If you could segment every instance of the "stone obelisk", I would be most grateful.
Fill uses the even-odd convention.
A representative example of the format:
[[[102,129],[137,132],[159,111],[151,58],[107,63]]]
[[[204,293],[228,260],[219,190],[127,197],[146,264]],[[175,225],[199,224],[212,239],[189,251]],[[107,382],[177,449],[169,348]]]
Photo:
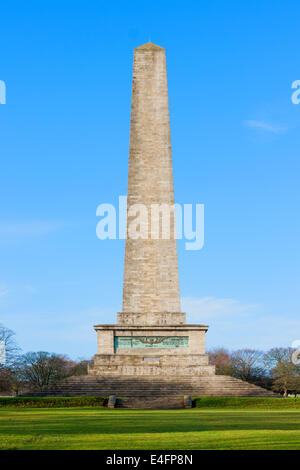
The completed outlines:
[[[160,224],[163,213],[151,213],[151,207],[173,208],[174,202],[171,145],[165,48],[149,43],[136,48],[134,54],[129,162],[127,205],[129,208],[136,204],[142,204],[148,211],[147,225],[141,238],[133,239],[128,236],[126,241],[125,258],[123,300],[122,312],[118,316],[119,323],[136,324],[179,324],[185,322],[185,316],[180,311],[180,299],[178,273],[177,250],[174,226],[174,212],[170,211],[170,232],[164,235],[169,239],[163,239],[162,228],[157,234],[158,239],[153,239],[151,222],[156,215]],[[128,213],[128,226],[132,220]]]
[[[102,376],[135,377],[172,376],[176,382],[178,376],[214,375],[214,367],[208,364],[208,356],[205,352],[205,334],[208,328],[204,325],[186,325],[185,314],[181,312],[178,273],[177,249],[175,231],[174,198],[167,79],[165,49],[150,42],[135,49],[134,54],[130,140],[127,206],[127,236],[125,250],[125,257],[122,312],[118,312],[118,323],[111,325],[95,325],[98,336],[98,352],[94,357],[94,364],[89,367],[89,374]],[[140,219],[139,228],[132,236],[130,230],[139,212],[146,213],[146,217]],[[169,209],[168,232],[162,220],[165,209]]]
[[[43,395],[67,396],[75,395],[109,396],[108,407],[120,406],[130,408],[178,408],[183,406],[188,407],[192,405],[191,396],[275,396],[272,392],[232,377],[215,375],[215,366],[208,363],[208,356],[205,352],[205,333],[209,327],[202,325],[186,324],[185,315],[180,309],[177,254],[175,231],[174,201],[165,49],[151,43],[135,48],[134,55],[128,184],[127,213],[127,231],[124,274],[123,305],[116,324],[105,324],[93,326],[97,332],[98,350],[93,362],[88,368],[88,376],[71,377],[43,391]]]

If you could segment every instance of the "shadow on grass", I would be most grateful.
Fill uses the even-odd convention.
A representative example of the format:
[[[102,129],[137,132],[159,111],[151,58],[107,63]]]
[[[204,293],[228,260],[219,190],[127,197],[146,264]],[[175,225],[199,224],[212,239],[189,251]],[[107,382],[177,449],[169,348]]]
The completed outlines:
[[[216,410],[212,411],[196,410],[98,410],[94,408],[64,409],[20,409],[16,410],[6,409],[0,409],[0,437],[9,434],[13,434],[17,436],[24,436],[30,434],[38,434],[39,436],[59,434],[78,435],[83,433],[92,434],[165,433],[182,432],[225,431],[264,430],[291,431],[300,430],[300,411],[279,412],[275,411],[226,411]]]

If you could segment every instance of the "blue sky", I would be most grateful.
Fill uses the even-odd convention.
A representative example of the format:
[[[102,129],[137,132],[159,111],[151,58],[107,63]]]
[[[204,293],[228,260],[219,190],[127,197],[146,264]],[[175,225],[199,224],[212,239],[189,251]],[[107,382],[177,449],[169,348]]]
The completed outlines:
[[[126,195],[133,49],[149,40],[166,48],[168,73],[175,193],[177,203],[205,203],[205,245],[201,251],[185,251],[183,241],[178,243],[182,305],[189,321],[209,324],[207,347],[224,346],[229,348],[250,347],[266,349],[275,345],[288,345],[300,338],[299,239],[299,155],[300,106],[291,103],[292,82],[300,78],[299,34],[300,26],[300,6],[298,1],[249,1],[179,2],[175,1],[85,2],[54,1],[6,2],[1,6],[0,33],[1,47],[0,80],[6,81],[7,103],[0,106],[0,322],[13,329],[23,350],[44,350],[65,353],[74,358],[91,356],[96,350],[95,323],[113,323],[121,306],[124,251],[124,241],[101,241],[96,238],[96,207],[102,202],[117,203],[118,195]]]

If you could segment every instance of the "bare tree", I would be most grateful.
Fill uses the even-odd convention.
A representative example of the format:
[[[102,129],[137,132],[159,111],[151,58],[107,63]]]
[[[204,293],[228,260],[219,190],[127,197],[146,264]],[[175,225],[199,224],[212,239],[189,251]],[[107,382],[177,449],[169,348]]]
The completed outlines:
[[[300,390],[300,367],[298,364],[294,364],[291,359],[294,349],[289,347],[285,348],[279,347],[281,348],[273,348],[264,355],[264,362],[269,371],[273,381],[272,389],[275,391],[283,393],[283,397],[287,397],[289,392],[297,394]]]
[[[46,386],[54,382],[61,380],[69,375],[70,366],[70,362],[66,357],[41,351],[39,352],[30,352],[20,357],[16,368],[20,371],[20,375],[24,381],[34,388],[41,390]]]
[[[0,335],[1,351],[3,349],[2,355],[0,363],[0,391],[6,393],[11,391],[11,381],[12,375],[11,370],[15,361],[18,356],[20,349],[15,340],[15,333],[10,329],[0,324]]]
[[[72,376],[77,376],[86,375],[88,372],[88,365],[92,363],[92,360],[79,359],[78,361],[74,361],[72,366],[69,371],[69,374]]]
[[[221,375],[227,375],[270,389],[273,382],[266,372],[263,360],[263,352],[252,349],[242,349],[231,352],[224,348],[217,348],[208,352],[210,360],[210,363],[216,365],[216,374]]]
[[[216,374],[221,375],[227,375],[232,376],[233,374],[233,367],[231,358],[231,354],[227,349],[223,348],[217,348],[212,350],[208,351],[210,364],[212,364],[216,366]]]
[[[24,380],[23,376],[22,369],[17,366],[17,363],[14,363],[12,367],[8,369],[7,370],[7,385],[6,390],[14,392],[15,395],[18,396],[21,389],[26,388],[26,383]]]
[[[0,341],[3,345],[4,343],[5,351],[5,363],[3,364],[0,363],[0,369],[2,367],[1,366],[7,368],[12,364],[17,356],[20,352],[20,349],[15,340],[15,332],[12,330],[0,324]]]
[[[232,353],[231,357],[232,365],[234,372],[234,376],[241,379],[245,381],[252,381],[264,373],[264,369],[262,360],[263,356],[263,352],[258,350],[250,349],[241,349]]]

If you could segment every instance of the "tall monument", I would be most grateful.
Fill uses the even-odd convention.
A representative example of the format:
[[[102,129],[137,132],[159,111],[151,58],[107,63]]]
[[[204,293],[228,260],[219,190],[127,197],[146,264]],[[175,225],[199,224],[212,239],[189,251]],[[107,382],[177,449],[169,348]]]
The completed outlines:
[[[123,407],[182,407],[182,395],[197,396],[275,396],[272,392],[232,377],[216,375],[214,366],[208,364],[208,356],[205,352],[205,336],[208,326],[186,324],[185,313],[181,312],[180,300],[174,211],[170,210],[168,222],[169,234],[161,218],[160,209],[172,208],[174,203],[170,132],[165,52],[162,47],[149,43],[135,49],[134,56],[127,207],[127,237],[126,241],[122,313],[118,313],[118,320],[116,324],[95,325],[98,338],[98,349],[87,375],[71,377],[30,395],[79,396],[83,395],[102,396],[112,396],[107,406],[115,406],[115,396],[122,397]],[[137,397],[143,398],[139,403]]]
[[[208,365],[208,357],[205,353],[205,333],[209,327],[202,325],[186,325],[185,313],[181,313],[174,211],[169,211],[169,233],[164,233],[161,222],[163,207],[173,209],[174,201],[168,95],[165,49],[150,42],[135,49],[134,56],[129,161],[127,208],[127,236],[125,250],[125,258],[122,312],[118,312],[118,323],[113,325],[95,325],[98,336],[98,352],[94,358],[94,363],[89,369],[90,375],[151,376],[214,375],[214,366]],[[136,216],[139,208],[147,214],[140,226],[140,234],[133,236],[129,233],[131,223]]]
[[[143,204],[148,210],[149,216],[148,225],[145,229],[147,239],[133,240],[128,238],[126,242],[124,280],[123,305],[123,313],[119,315],[119,321],[134,324],[181,324],[185,322],[184,314],[180,313],[180,302],[176,240],[174,236],[174,220],[170,220],[170,235],[167,240],[162,238],[162,233],[158,233],[158,239],[151,239],[151,205],[156,204],[160,205],[167,204],[169,208],[174,204],[174,200],[169,113],[165,50],[151,43],[135,48],[134,59],[129,160],[128,193],[128,208],[135,204]]]

